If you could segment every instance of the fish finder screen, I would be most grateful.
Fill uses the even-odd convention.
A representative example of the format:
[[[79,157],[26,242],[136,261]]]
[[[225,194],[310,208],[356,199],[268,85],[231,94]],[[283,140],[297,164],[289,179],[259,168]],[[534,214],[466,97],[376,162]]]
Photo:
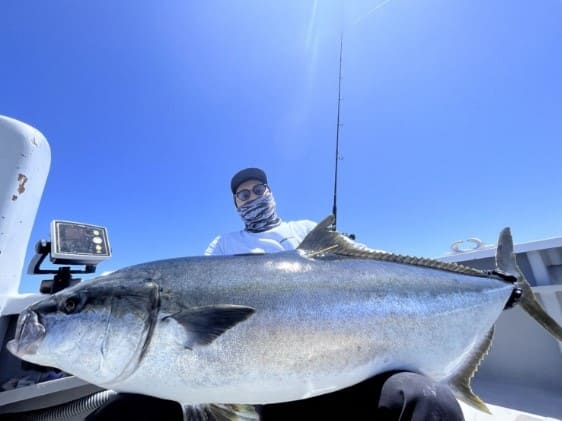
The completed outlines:
[[[81,264],[95,264],[110,257],[111,253],[106,229],[104,227],[80,223],[65,221],[51,221],[51,261],[62,260],[70,263]]]

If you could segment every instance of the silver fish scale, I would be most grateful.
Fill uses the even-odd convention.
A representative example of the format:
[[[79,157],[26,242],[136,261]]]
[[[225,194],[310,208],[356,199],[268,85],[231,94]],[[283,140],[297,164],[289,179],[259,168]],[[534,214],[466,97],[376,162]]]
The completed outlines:
[[[509,227],[499,233],[495,270],[490,273],[457,265],[391,254],[360,246],[331,229],[333,217],[326,218],[306,237],[296,251],[257,256],[192,257],[148,263],[124,269],[77,285],[30,306],[20,316],[15,339],[7,344],[9,351],[27,361],[60,368],[98,386],[170,399],[186,404],[231,403],[259,404],[301,399],[344,388],[387,370],[413,370],[450,385],[459,398],[484,411],[487,407],[470,390],[469,379],[490,345],[492,327],[514,292],[524,310],[557,339],[562,341],[562,327],[541,308],[516,264]]]
[[[249,306],[257,310],[250,318],[227,331],[211,344],[187,350],[178,343],[169,327],[157,326],[146,355],[137,370],[126,383],[129,387],[141,387],[138,392],[149,390],[154,395],[185,401],[188,394],[191,403],[216,402],[262,403],[306,397],[352,384],[378,372],[391,369],[405,369],[423,372],[438,380],[448,378],[470,355],[470,351],[489,330],[499,315],[513,287],[495,279],[390,262],[347,258],[319,260],[306,258],[299,251],[261,256],[233,257],[209,257],[172,260],[134,268],[119,275],[128,277],[135,271],[143,272],[162,286],[162,314],[169,314],[181,308],[226,304]],[[170,389],[151,388],[149,379],[165,373],[170,380]],[[160,351],[163,345],[169,350],[165,359]]]

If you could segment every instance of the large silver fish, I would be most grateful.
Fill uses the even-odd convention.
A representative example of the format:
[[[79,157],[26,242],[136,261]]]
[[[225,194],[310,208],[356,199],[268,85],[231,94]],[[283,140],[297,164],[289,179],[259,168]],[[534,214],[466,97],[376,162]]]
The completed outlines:
[[[263,255],[193,257],[159,261],[130,267],[69,288],[28,307],[20,316],[15,337],[8,345],[10,352],[27,361],[58,368],[104,388],[155,396],[180,402],[189,414],[213,413],[232,418],[238,416],[257,417],[252,405],[297,400],[342,389],[382,372],[392,370],[407,370],[422,373],[451,387],[457,397],[485,411],[487,406],[470,390],[470,380],[490,345],[494,324],[508,302],[524,290],[519,303],[560,341],[562,328],[542,310],[516,264],[509,228],[500,235],[495,272],[487,272],[432,260],[406,257],[359,247],[340,234],[327,230],[333,220],[327,218],[312,231],[295,251]]]

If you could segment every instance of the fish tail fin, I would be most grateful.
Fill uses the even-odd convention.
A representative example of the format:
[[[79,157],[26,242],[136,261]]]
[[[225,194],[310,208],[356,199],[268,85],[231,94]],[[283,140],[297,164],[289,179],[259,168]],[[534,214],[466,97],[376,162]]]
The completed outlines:
[[[487,406],[472,390],[470,383],[482,360],[486,356],[489,351],[493,337],[494,329],[492,328],[471,351],[471,355],[463,366],[457,371],[455,375],[447,380],[448,385],[458,399],[479,410],[491,414],[491,412]]]
[[[514,252],[512,236],[508,226],[500,232],[496,254],[496,269],[494,272],[504,278],[511,278],[520,292],[520,297],[517,297],[518,303],[523,309],[557,340],[562,341],[562,326],[547,313],[537,299],[533,292],[530,284],[517,264]]]

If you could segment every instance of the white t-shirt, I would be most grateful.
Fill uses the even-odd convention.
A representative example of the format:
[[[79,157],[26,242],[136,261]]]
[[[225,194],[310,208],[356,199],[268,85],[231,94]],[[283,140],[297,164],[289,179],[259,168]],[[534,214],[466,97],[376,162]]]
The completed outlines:
[[[277,226],[267,231],[254,233],[243,230],[218,236],[211,242],[205,251],[204,255],[228,255],[250,253],[271,253],[295,249],[299,245],[309,232],[313,230],[318,223],[308,220],[300,220],[298,221],[283,221]]]

